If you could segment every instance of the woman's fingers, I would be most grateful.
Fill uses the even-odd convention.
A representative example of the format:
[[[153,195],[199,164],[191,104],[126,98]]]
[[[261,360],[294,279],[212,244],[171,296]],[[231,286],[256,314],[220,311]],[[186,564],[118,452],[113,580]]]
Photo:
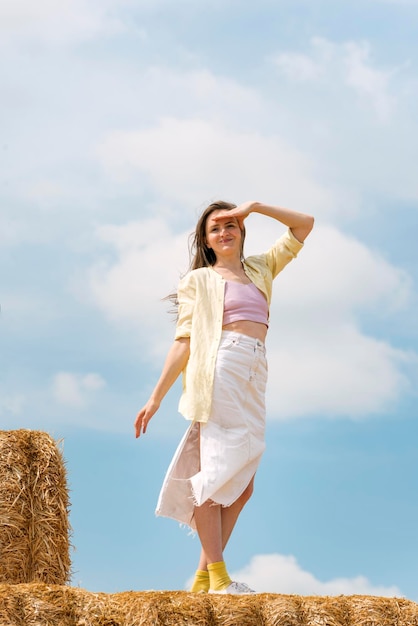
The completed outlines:
[[[145,435],[147,428],[149,422],[159,407],[159,405],[153,402],[150,402],[146,405],[140,410],[137,416],[134,424],[135,430],[135,436],[136,438],[140,437],[141,433]]]
[[[141,430],[145,435],[146,430],[146,426],[147,424],[145,420],[145,414],[144,410],[141,410],[138,414],[136,418],[134,426],[135,428],[135,438],[139,438],[141,434]]]

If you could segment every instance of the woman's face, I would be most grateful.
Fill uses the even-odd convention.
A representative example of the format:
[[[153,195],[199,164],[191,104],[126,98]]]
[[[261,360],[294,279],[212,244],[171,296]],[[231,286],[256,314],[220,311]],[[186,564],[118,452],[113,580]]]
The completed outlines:
[[[219,210],[214,210],[208,217],[206,223],[206,243],[207,247],[212,249],[217,258],[224,256],[241,255],[241,246],[242,234],[237,219],[233,217],[228,217],[227,211]],[[214,219],[219,215],[223,215],[218,219]]]

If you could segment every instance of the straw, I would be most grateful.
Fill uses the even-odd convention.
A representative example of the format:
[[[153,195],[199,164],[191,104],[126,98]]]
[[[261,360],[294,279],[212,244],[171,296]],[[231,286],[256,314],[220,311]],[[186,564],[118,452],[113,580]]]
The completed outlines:
[[[179,591],[132,591],[114,594],[95,593],[79,588],[39,583],[13,585],[0,584],[0,626],[319,626],[418,626],[418,605],[406,599],[384,598],[369,596],[341,596],[333,597],[262,594],[247,596],[196,594]]]
[[[56,443],[47,433],[27,430],[15,430],[13,431],[0,431],[0,582],[19,583],[38,581],[54,584],[63,584],[69,582],[71,565],[70,560],[70,527],[68,515],[70,507],[66,476],[66,471],[62,454]]]

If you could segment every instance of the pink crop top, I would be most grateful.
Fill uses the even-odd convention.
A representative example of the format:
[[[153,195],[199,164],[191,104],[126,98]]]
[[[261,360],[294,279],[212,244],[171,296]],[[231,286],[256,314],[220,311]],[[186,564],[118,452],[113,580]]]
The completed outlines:
[[[226,281],[225,288],[224,305],[223,326],[232,322],[244,320],[252,321],[262,323],[268,326],[268,304],[266,299],[259,289],[255,285],[254,283],[244,284],[232,281]]]

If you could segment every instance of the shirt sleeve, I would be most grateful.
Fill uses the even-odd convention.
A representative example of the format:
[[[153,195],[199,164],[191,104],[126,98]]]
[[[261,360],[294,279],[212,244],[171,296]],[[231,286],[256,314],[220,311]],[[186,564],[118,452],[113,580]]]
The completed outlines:
[[[290,227],[275,243],[264,255],[266,264],[270,269],[272,273],[272,277],[275,278],[280,271],[292,260],[294,259],[302,248],[304,244],[299,241],[293,234]]]
[[[191,335],[193,314],[195,306],[195,294],[196,290],[194,281],[191,273],[189,273],[181,280],[178,286],[177,296],[178,302],[178,317],[175,334],[175,339],[192,336]]]

